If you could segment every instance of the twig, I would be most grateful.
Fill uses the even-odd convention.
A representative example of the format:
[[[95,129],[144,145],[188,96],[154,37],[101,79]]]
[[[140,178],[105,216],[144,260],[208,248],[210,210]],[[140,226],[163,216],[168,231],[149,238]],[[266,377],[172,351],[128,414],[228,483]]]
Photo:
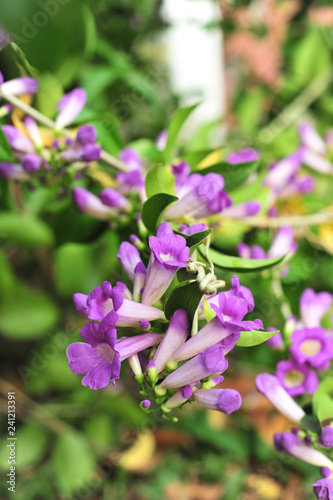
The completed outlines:
[[[6,100],[30,116],[43,125],[49,128],[54,129],[56,124],[50,119],[15,96],[7,94],[0,90],[0,97]],[[120,160],[103,150],[101,152],[100,159],[106,163],[122,171],[127,172],[128,170],[127,166]],[[73,132],[64,128],[61,132],[63,136],[67,137],[72,139],[74,137]]]
[[[333,221],[333,212],[325,211],[319,212],[313,214],[303,215],[279,217],[245,217],[239,220],[233,219],[234,222],[237,222],[255,227],[264,228],[278,228],[284,226],[290,226],[295,227],[316,225],[328,222]]]

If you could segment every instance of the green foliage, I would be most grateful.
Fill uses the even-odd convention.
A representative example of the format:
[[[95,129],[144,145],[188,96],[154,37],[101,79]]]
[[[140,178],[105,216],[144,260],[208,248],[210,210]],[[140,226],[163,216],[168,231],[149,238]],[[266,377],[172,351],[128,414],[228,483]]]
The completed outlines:
[[[270,259],[247,259],[223,254],[211,249],[210,248],[209,254],[211,259],[213,263],[221,268],[240,273],[245,272],[256,272],[268,269],[280,263],[284,258],[284,256],[276,258]],[[199,247],[200,252],[204,257],[205,253],[205,249],[203,247]]]
[[[261,344],[269,339],[275,335],[279,331],[272,332],[268,332],[257,330],[253,330],[249,331],[245,331],[241,333],[241,335],[240,339],[235,344],[241,347],[250,347],[255,346]]]
[[[154,233],[164,210],[172,203],[178,200],[178,198],[169,194],[161,193],[154,195],[145,202],[142,209],[142,220],[147,229],[151,232]]]
[[[333,418],[333,376],[327,375],[320,383],[316,392],[313,397],[313,410],[315,414],[318,418],[320,422],[324,421],[324,420]]]
[[[15,161],[12,150],[3,131],[0,128],[0,161],[5,162],[7,162],[11,163]]]
[[[183,125],[192,112],[195,110],[198,104],[178,109],[174,114],[171,120],[167,131],[168,135],[167,138],[167,142],[164,153],[164,158],[166,163],[170,163],[174,156],[174,152],[176,148],[178,135]]]
[[[196,311],[202,297],[203,293],[200,291],[196,282],[192,283],[186,281],[182,282],[173,289],[168,296],[164,308],[165,315],[167,319],[170,319],[174,312],[178,309],[185,309],[188,313],[189,317],[192,319]]]
[[[168,194],[175,197],[175,179],[170,170],[166,166],[158,165],[150,170],[147,174],[145,184],[146,194],[148,199],[155,195],[162,193]]]
[[[0,215],[0,235],[3,240],[9,243],[12,243],[26,247],[51,247],[54,243],[54,236],[50,227],[41,220],[29,215],[24,215],[12,212],[2,212]]]

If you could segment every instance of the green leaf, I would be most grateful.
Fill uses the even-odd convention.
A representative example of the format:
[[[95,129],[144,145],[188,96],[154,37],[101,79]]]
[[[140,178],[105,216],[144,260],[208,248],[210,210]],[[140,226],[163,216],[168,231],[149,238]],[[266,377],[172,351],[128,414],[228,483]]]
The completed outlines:
[[[36,217],[9,212],[4,212],[0,214],[0,234],[3,239],[12,243],[29,247],[48,246],[52,246],[54,242],[54,236],[49,226],[44,222]]]
[[[179,109],[175,112],[170,122],[168,129],[167,143],[164,152],[164,158],[166,163],[170,163],[172,161],[176,147],[178,135],[183,125],[189,116],[196,108],[198,104],[193,105]]]
[[[305,415],[301,420],[300,424],[302,428],[304,430],[312,432],[316,434],[320,434],[321,432],[321,425],[319,420],[317,416],[313,415]]]
[[[77,433],[71,432],[67,432],[59,436],[55,445],[53,457],[52,457],[54,473],[54,477],[61,494],[66,498],[74,498],[79,488],[86,484],[89,479],[93,475],[95,467],[95,462],[93,454],[88,447],[85,440]]]
[[[258,170],[259,166],[259,161],[255,161],[251,162],[234,165],[228,164],[230,163],[222,162],[217,164],[199,171],[203,175],[210,173],[217,173],[223,176],[225,181],[224,189],[229,192],[237,187],[247,180],[250,175],[254,172]]]
[[[236,340],[236,345],[240,346],[241,347],[250,347],[255,346],[261,344],[275,335],[279,331],[270,332],[254,330],[250,330],[252,331],[247,331],[241,332],[241,336],[239,340],[237,342]]]
[[[48,434],[42,427],[28,424],[19,428],[16,434],[16,462],[15,464],[19,471],[27,467],[33,467],[41,461],[46,450],[48,439]],[[9,467],[8,460],[8,456],[9,448],[6,446],[1,448],[0,453],[0,469],[8,472]],[[10,444],[8,440],[6,444]]]
[[[202,297],[203,293],[199,289],[196,282],[189,283],[188,281],[179,284],[176,288],[172,290],[167,299],[164,308],[165,315],[167,319],[170,319],[174,312],[179,309],[185,309],[188,313],[191,319],[193,318]]]
[[[40,80],[37,98],[38,105],[40,112],[48,117],[53,118],[56,108],[58,102],[63,95],[63,89],[60,83],[57,78],[52,73],[46,73],[42,75]]]
[[[187,163],[188,163],[192,170],[193,169],[198,166],[197,165],[214,151],[213,149],[206,149],[204,150],[194,151],[186,153],[187,154],[182,155],[182,159]]]
[[[11,148],[4,133],[0,127],[0,161],[5,162],[15,162],[15,159]]]
[[[212,229],[207,229],[207,230],[196,233],[193,234],[189,236],[181,234],[186,238],[186,240],[187,246],[191,249],[191,253],[197,248],[212,231]]]
[[[314,413],[315,413],[320,421],[328,419],[333,419],[333,376],[326,376],[320,383],[317,390],[314,395],[312,400],[313,408]]]
[[[209,253],[210,257],[213,263],[223,269],[227,269],[231,271],[242,272],[252,272],[261,271],[272,267],[279,263],[283,260],[285,256],[269,259],[245,259],[238,257],[226,255],[216,251],[210,248]],[[201,254],[205,257],[205,249],[201,246],[199,249]]]
[[[157,226],[161,215],[168,205],[178,200],[178,198],[169,194],[160,193],[154,195],[145,202],[142,209],[142,220],[147,229],[154,234]]]
[[[0,302],[0,329],[2,334],[12,339],[23,340],[34,339],[44,335],[52,330],[58,321],[59,315],[57,307],[47,295],[43,292],[31,289],[20,284],[17,284],[8,291],[8,295]]]
[[[175,196],[175,178],[167,167],[163,165],[157,165],[150,170],[147,174],[145,184],[146,194],[148,199],[157,194],[162,193],[171,194],[169,195]]]

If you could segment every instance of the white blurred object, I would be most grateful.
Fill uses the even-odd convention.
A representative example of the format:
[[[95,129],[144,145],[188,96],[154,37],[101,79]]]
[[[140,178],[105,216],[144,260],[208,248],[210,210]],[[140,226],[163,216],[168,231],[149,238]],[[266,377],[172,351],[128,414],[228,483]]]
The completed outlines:
[[[199,101],[203,102],[194,113],[186,129],[187,136],[200,126],[213,121],[221,119],[225,110],[225,94],[222,33],[219,27],[208,28],[204,27],[209,24],[220,20],[220,15],[216,2],[211,0],[164,0],[162,11],[163,18],[172,26],[166,31],[164,42],[166,46],[171,84],[175,93],[180,96],[181,105],[185,106]]]

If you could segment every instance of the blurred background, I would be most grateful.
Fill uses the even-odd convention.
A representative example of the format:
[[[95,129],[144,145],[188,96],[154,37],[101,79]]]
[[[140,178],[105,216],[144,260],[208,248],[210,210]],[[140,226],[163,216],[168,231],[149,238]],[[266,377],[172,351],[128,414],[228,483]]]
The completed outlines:
[[[87,499],[92,500],[304,500],[313,498],[309,484],[317,478],[314,469],[287,457],[280,457],[272,448],[272,434],[289,426],[255,390],[254,375],[275,365],[278,358],[267,346],[233,350],[227,384],[243,393],[243,410],[230,417],[190,406],[175,426],[147,416],[139,408],[135,387],[129,376],[114,389],[92,392],[68,368],[65,351],[68,344],[79,339],[79,331],[84,322],[75,312],[71,297],[74,292],[88,293],[104,280],[122,279],[116,256],[120,241],[129,237],[131,227],[112,231],[102,222],[83,216],[67,198],[49,203],[44,224],[31,228],[23,225],[12,228],[9,239],[0,234],[0,343],[0,405],[3,436],[7,431],[7,391],[17,391],[17,500]],[[281,158],[298,146],[297,122],[302,118],[313,122],[321,134],[332,126],[333,102],[332,84],[333,12],[332,1],[290,0],[222,1],[200,0],[17,0],[0,4],[0,22],[26,56],[7,46],[0,53],[0,69],[7,80],[19,75],[17,61],[42,81],[36,105],[43,114],[52,118],[58,98],[75,86],[83,86],[89,97],[83,118],[96,126],[103,148],[115,155],[128,143],[143,147],[142,137],[155,140],[179,105],[203,101],[183,133],[183,141],[191,151],[223,146],[235,147],[253,146],[269,157]],[[325,225],[315,237],[319,245],[312,245],[314,235],[301,241],[299,253],[292,259],[284,287],[296,315],[299,296],[306,286],[333,292],[332,225]],[[253,290],[264,325],[283,328],[279,302],[269,300],[269,276],[243,275],[240,282]],[[221,236],[226,251],[235,247],[240,236],[230,229]],[[0,181],[0,209],[11,205],[5,181]],[[37,211],[48,195],[42,189],[29,200]],[[7,450],[0,448],[0,470],[4,477],[7,470]],[[262,230],[260,244],[267,245],[272,235]],[[320,200],[307,198],[313,210],[321,208]],[[4,499],[8,493],[5,479],[0,487]],[[302,201],[297,199],[297,210],[303,212]]]

